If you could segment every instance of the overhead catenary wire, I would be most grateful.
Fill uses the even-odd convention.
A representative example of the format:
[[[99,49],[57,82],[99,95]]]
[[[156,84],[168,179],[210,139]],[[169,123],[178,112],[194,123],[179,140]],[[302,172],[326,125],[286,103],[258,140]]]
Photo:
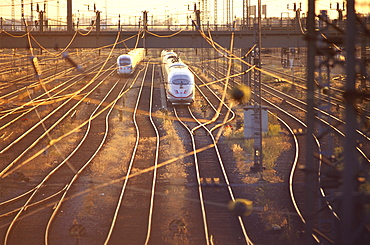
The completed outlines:
[[[232,53],[221,45],[214,41],[211,36],[209,37],[200,29],[202,28],[197,28],[202,37],[219,53],[223,55],[225,58],[230,59],[236,59],[254,69],[260,71],[265,74],[278,78],[287,82],[288,83],[293,84],[303,89],[306,89],[306,86],[294,83],[294,82],[281,77],[277,75],[267,71],[261,68],[256,67],[244,60],[242,59],[246,56],[244,55],[240,57],[239,57]],[[248,54],[252,51],[255,46],[254,46],[246,53]],[[229,55],[225,55],[225,53],[227,54]]]
[[[114,49],[118,42],[118,40],[120,36],[120,32],[117,33],[117,39],[116,37],[115,43],[112,44],[113,46],[110,53],[109,54],[103,64],[93,78],[83,87],[79,89],[75,92],[73,93],[71,98],[73,98],[73,96],[75,96],[92,83],[98,76],[100,74],[110,58]],[[13,163],[9,165],[4,169],[0,172],[0,177],[3,178],[7,176],[13,172],[13,171],[9,169],[14,165],[15,161],[13,161]],[[51,146],[53,146],[56,142],[53,140],[55,139],[50,139],[49,144]],[[46,147],[41,153],[45,151],[44,150],[48,149],[50,147]],[[49,129],[44,133],[48,133],[50,129]],[[19,160],[21,158],[19,157],[15,160]],[[74,130],[70,130],[73,131],[74,133]],[[94,118],[90,119],[93,120],[93,119]],[[32,144],[33,146],[35,145],[33,144]],[[30,159],[32,158],[33,160],[32,156]],[[23,164],[19,165],[22,166],[22,165]]]

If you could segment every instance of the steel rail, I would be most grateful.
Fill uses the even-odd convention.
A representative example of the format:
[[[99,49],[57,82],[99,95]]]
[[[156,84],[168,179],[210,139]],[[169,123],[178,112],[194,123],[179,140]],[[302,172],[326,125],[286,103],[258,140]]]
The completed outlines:
[[[5,177],[10,174],[9,169],[13,167],[13,165],[31,149],[42,139],[66,117],[86,98],[99,86],[102,84],[107,77],[101,81],[81,99],[79,99],[77,103],[70,108],[64,115],[58,119],[56,123],[51,126],[40,136],[39,136],[37,140],[33,142],[20,154],[10,163],[0,172],[0,177],[4,178]],[[3,153],[28,134],[35,128],[40,125],[47,119],[50,117],[57,111],[72,100],[74,97],[73,95],[72,97],[68,99],[51,113],[50,113],[24,133],[21,137],[14,141],[6,147],[1,150],[0,153]],[[82,91],[82,89],[79,89],[76,93]],[[86,85],[85,84],[84,88],[88,86]]]
[[[149,244],[149,241],[151,233],[153,214],[154,205],[155,191],[157,179],[158,162],[159,156],[160,137],[158,129],[155,124],[153,119],[153,115],[152,111],[153,107],[153,103],[154,93],[153,94],[154,86],[154,85],[155,63],[153,66],[151,81],[151,85],[149,105],[149,118],[154,130],[155,130],[156,138],[156,147],[154,163],[153,175],[151,192],[150,205],[149,213],[148,218],[148,223],[147,234],[145,242],[145,244]]]
[[[86,138],[89,133],[91,125],[91,120],[93,116],[101,106],[104,101],[113,90],[118,83],[120,81],[118,80],[95,109],[90,116],[90,118],[87,129],[83,137],[80,142],[74,150],[55,168],[44,177],[42,181],[38,184],[32,194],[25,203],[22,208],[21,208],[13,219],[8,228],[5,235],[4,242],[5,245],[8,244],[8,240],[12,229],[15,223],[19,218],[22,213],[26,208],[35,196],[40,189],[42,188],[46,181],[64,165],[72,155],[74,155],[80,147],[84,142]],[[73,183],[77,177],[81,172],[90,162],[95,156],[99,150],[102,146],[106,138],[108,129],[107,122],[106,124],[106,129],[104,137],[98,148],[95,152],[79,171],[75,173],[73,178],[67,186],[60,200],[55,207],[51,219],[49,219],[46,230],[48,231],[51,222],[59,208],[66,194]],[[48,244],[47,235],[47,231],[45,234],[45,244]],[[106,118],[106,123],[108,117],[110,113],[114,107],[112,106]],[[108,73],[107,77],[110,75]]]
[[[189,107],[189,109],[190,113],[195,121],[205,129],[208,133],[213,142],[213,147],[217,156],[219,165],[221,169],[223,176],[225,180],[226,184],[230,197],[232,201],[235,201],[235,197],[227,174],[225,168],[220,152],[218,148],[216,139],[215,138],[212,133],[212,130],[208,129],[205,125],[199,121],[191,111]],[[248,244],[252,245],[253,243],[249,237],[247,233],[246,229],[241,216],[239,214],[238,216],[238,220],[244,236],[244,238],[247,243]],[[198,128],[197,129],[196,127],[192,129],[193,134]],[[222,125],[225,123],[221,123],[217,125]],[[214,125],[213,129],[216,127]]]
[[[88,167],[91,161],[92,161],[103,146],[106,141],[108,135],[109,129],[109,118],[118,100],[119,95],[123,92],[126,87],[126,83],[120,90],[117,98],[115,98],[114,103],[109,106],[109,109],[105,117],[105,127],[103,139],[102,139],[94,153],[83,165],[74,175],[71,181],[67,185],[67,187],[59,201],[56,204],[53,209],[53,212],[50,217],[45,230],[45,235],[44,239],[45,245],[49,244],[49,235],[51,226],[58,212],[62,205],[69,190],[82,172]],[[91,114],[90,116],[88,125],[84,135],[80,142],[70,154],[64,161],[63,164],[78,151],[82,144],[86,143],[85,140],[89,133],[91,126],[92,119],[99,108],[103,106],[104,102],[113,90],[119,83],[120,79],[119,78],[116,82],[107,93]],[[60,165],[61,166],[62,162]]]
[[[203,228],[204,230],[205,241],[207,245],[211,244],[208,228],[206,213],[204,197],[203,198],[203,193],[201,185],[201,181],[199,169],[199,164],[196,152],[197,152],[194,135],[193,136],[192,130],[187,126],[185,122],[182,121],[177,112],[176,107],[174,107],[174,113],[177,119],[185,128],[188,132],[191,138],[193,151],[194,163],[196,175],[197,183],[197,188],[199,195],[200,206],[202,213]]]
[[[66,81],[65,81],[49,90],[47,91],[52,93],[55,89],[56,90],[65,85],[67,85],[59,91],[44,100],[40,99],[46,95],[46,93],[43,93],[34,98],[18,107],[13,109],[6,113],[1,116],[0,119],[1,120],[10,115],[23,108],[27,106],[32,106],[32,108],[29,108],[10,121],[0,127],[0,130],[2,130],[12,124],[12,123],[26,115],[38,107],[43,105],[45,100],[51,100],[59,98],[57,96],[68,89],[75,85],[81,80],[84,78],[84,74],[82,74],[71,78]],[[93,69],[99,65],[99,64],[95,65],[90,69]],[[68,85],[68,83],[72,81],[77,78],[78,79]]]
[[[141,96],[147,71],[149,66],[149,62],[148,62],[145,68],[144,75],[140,86],[133,113],[133,122],[135,127],[136,135],[136,140],[133,149],[126,175],[121,190],[117,204],[108,233],[105,239],[104,244],[107,245],[109,242],[111,238],[116,223],[123,199],[124,194],[126,190],[127,185],[133,166],[133,165],[138,147],[140,135],[140,133],[136,118],[136,114],[138,113],[138,109],[139,103]]]

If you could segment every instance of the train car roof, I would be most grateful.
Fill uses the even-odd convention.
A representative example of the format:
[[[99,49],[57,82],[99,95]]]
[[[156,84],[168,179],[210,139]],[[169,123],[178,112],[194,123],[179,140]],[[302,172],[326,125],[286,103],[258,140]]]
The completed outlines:
[[[118,58],[128,56],[130,56],[139,52],[142,52],[146,49],[142,48],[136,48],[138,49],[134,49],[130,51],[127,53],[119,55]]]
[[[169,75],[167,76],[172,77],[177,74],[180,75],[189,75],[190,77],[194,77],[193,73],[188,69],[170,69],[169,71]]]
[[[169,56],[173,56],[177,57],[177,54],[173,52],[169,52],[162,55],[164,57]]]
[[[143,48],[138,48],[134,49],[128,52],[130,53],[127,54],[132,54],[142,52],[144,52],[145,49]]]
[[[188,68],[186,67],[188,66],[183,63],[178,62],[170,64],[167,66],[170,68]]]
[[[122,54],[118,56],[118,59],[124,57],[132,57],[128,54]]]

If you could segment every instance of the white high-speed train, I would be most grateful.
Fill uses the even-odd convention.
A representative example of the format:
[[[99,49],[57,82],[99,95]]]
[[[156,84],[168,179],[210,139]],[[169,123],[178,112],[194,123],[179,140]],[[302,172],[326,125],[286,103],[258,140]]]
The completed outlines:
[[[136,48],[125,54],[120,55],[117,59],[117,73],[120,75],[131,75],[135,70],[137,66],[145,57],[145,49],[143,48]]]
[[[194,76],[188,68],[188,66],[183,63],[176,53],[171,50],[164,50],[161,52],[162,68],[167,98],[168,101],[174,105],[189,105],[193,103],[195,95],[195,87]]]

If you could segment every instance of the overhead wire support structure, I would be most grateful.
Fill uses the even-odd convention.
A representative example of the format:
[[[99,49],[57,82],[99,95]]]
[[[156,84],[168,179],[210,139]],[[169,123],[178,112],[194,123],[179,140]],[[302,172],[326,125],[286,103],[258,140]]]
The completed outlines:
[[[357,127],[357,119],[355,106],[355,102],[359,95],[356,89],[356,46],[355,48],[356,37],[358,33],[356,19],[355,4],[355,0],[347,0],[347,25],[345,34],[346,64],[346,84],[344,96],[346,125],[345,133],[346,137],[344,148],[344,159],[343,182],[343,195],[341,199],[341,228],[337,242],[341,244],[360,244],[361,238],[362,222],[366,223],[366,220],[361,220],[364,214],[361,213],[362,205],[356,196],[358,195],[358,185],[355,181],[357,178],[360,165],[358,160],[355,155],[356,143],[355,131]]]
[[[250,0],[243,0],[243,13],[242,24],[242,28],[245,29],[248,27],[249,29],[249,24],[250,20],[249,19],[249,10]]]
[[[258,0],[258,23],[254,24],[255,36],[254,60],[254,64],[257,69],[253,69],[254,79],[254,84],[253,89],[255,97],[253,112],[254,112],[253,128],[254,134],[253,132],[254,146],[254,166],[250,167],[253,172],[262,172],[263,168],[262,162],[263,158],[262,145],[262,107],[261,102],[262,104],[261,93],[261,55],[260,57],[261,43],[261,0]]]
[[[315,19],[315,0],[309,0],[309,9],[307,21],[307,32],[306,37],[308,50],[307,55],[307,120],[307,149],[305,171],[305,215],[306,219],[305,230],[305,244],[316,244],[312,237],[314,225],[314,219],[317,214],[314,210],[315,191],[313,183],[317,183],[317,173],[314,166],[315,158],[314,154],[307,154],[313,150],[315,144],[312,136],[315,131],[316,120],[314,116],[325,117],[321,113],[315,114],[315,90],[319,89],[321,93],[330,95],[330,72],[329,68],[335,64],[343,64],[346,71],[345,82],[345,90],[343,94],[343,100],[345,111],[345,135],[343,149],[344,159],[337,159],[332,154],[331,137],[326,142],[326,151],[322,152],[325,159],[330,159],[332,166],[343,166],[339,176],[334,179],[340,183],[337,198],[337,202],[333,209],[338,209],[339,217],[332,235],[335,239],[334,243],[343,245],[362,244],[369,236],[368,229],[364,227],[369,223],[369,216],[365,214],[364,207],[369,201],[369,197],[360,190],[360,181],[367,181],[368,176],[361,180],[361,172],[364,168],[368,169],[368,165],[363,163],[369,160],[361,159],[356,153],[357,143],[356,131],[361,123],[361,113],[357,109],[357,101],[362,97],[366,97],[365,93],[360,92],[356,85],[360,83],[368,75],[360,68],[366,66],[357,60],[356,46],[365,35],[361,35],[361,26],[366,33],[366,27],[361,25],[354,7],[354,0],[347,0],[347,12],[346,29],[342,31],[341,11],[337,25],[332,25],[323,11],[318,17],[320,26],[316,30]],[[327,25],[329,24],[342,35],[334,38],[328,34]],[[335,59],[337,52],[345,50],[345,60],[341,61]],[[322,135],[328,132],[322,130],[318,132]],[[316,105],[324,110],[323,105]],[[327,112],[333,111],[329,106]],[[342,44],[345,49],[339,49]],[[315,74],[319,74],[316,81]],[[317,67],[315,65],[317,61],[319,63]],[[359,86],[362,90],[365,86]],[[331,154],[334,158],[330,158]]]
[[[317,39],[315,28],[315,0],[309,0],[308,3],[307,32],[306,36],[307,44],[307,69],[307,106],[306,123],[307,127],[306,148],[307,153],[313,149],[314,145],[314,139],[312,136],[314,132],[314,123],[312,119],[315,117],[314,106],[315,72],[316,39]],[[304,211],[306,218],[305,230],[304,235],[305,244],[316,244],[311,236],[313,228],[313,215],[314,205],[313,201],[315,192],[312,183],[316,181],[314,169],[314,158],[313,154],[306,154],[305,165],[305,202]]]
[[[317,69],[316,67],[317,75],[317,91],[319,102],[314,106],[320,109],[317,113],[317,117],[327,121],[332,125],[332,117],[326,118],[326,115],[330,114],[332,110],[332,102],[330,94],[332,93],[331,82],[331,70],[337,62],[335,60],[335,55],[339,50],[335,50],[332,43],[325,41],[329,38],[328,33],[329,28],[327,11],[321,9],[319,17],[317,52]],[[325,141],[325,145],[321,147],[317,155],[334,162],[335,161],[334,148],[334,134],[331,129],[321,124],[317,124],[318,140]],[[318,197],[323,195],[319,193],[325,193],[323,197],[317,203],[317,210],[321,210],[327,206],[327,199],[331,199],[334,198],[334,191],[335,185],[330,185],[333,181],[327,177],[321,163],[319,166],[319,181],[320,187]],[[330,237],[335,237],[335,222],[338,217],[333,215],[326,217],[323,212],[318,212],[318,229],[323,230],[327,227],[331,227]]]

